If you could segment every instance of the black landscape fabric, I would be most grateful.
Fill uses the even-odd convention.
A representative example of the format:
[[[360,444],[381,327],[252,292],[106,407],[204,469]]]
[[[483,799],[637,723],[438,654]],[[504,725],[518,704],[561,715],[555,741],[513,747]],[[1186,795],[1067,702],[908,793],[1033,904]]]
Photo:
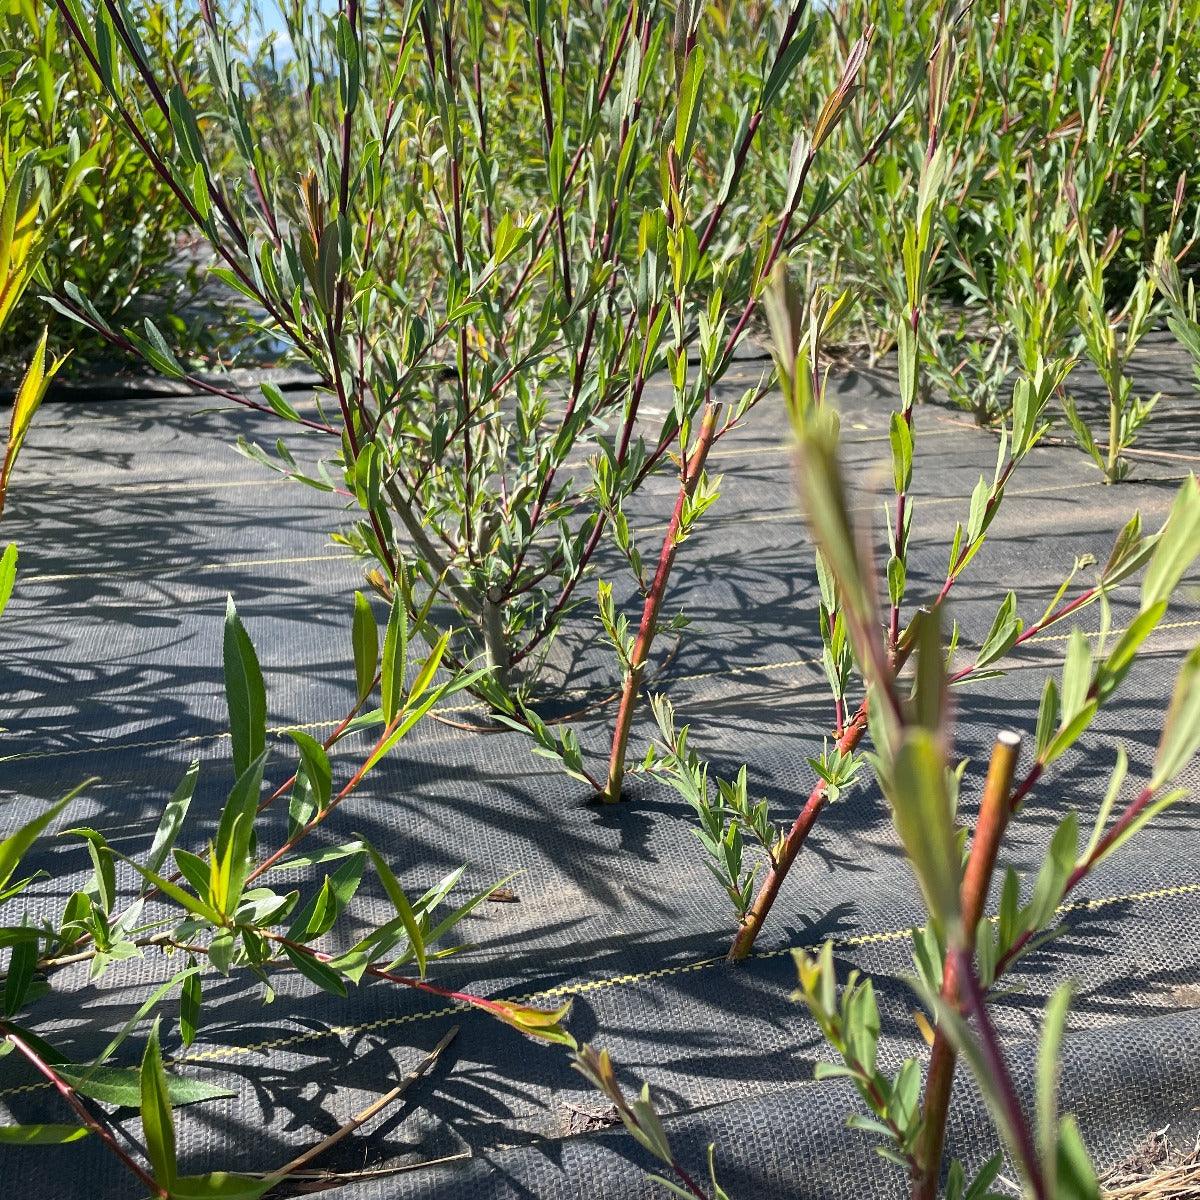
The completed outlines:
[[[715,1141],[721,1181],[734,1199],[903,1195],[904,1179],[843,1122],[856,1105],[849,1087],[811,1082],[814,1062],[829,1054],[798,1004],[790,949],[834,939],[841,974],[856,966],[877,980],[886,1064],[917,1053],[907,932],[922,910],[879,794],[864,782],[828,809],[785,886],[753,960],[734,968],[721,961],[732,930],[726,901],[703,863],[685,802],[663,786],[634,782],[626,803],[602,809],[516,733],[474,732],[429,720],[395,751],[331,824],[333,841],[359,830],[384,851],[407,886],[421,889],[465,861],[464,894],[510,875],[517,902],[486,905],[462,927],[474,948],[431,969],[438,984],[552,1004],[572,997],[571,1032],[611,1051],[627,1083],[649,1080],[679,1157],[702,1174],[706,1145]],[[184,836],[202,847],[230,783],[220,662],[224,597],[233,595],[265,668],[272,726],[326,728],[350,705],[350,593],[362,583],[358,563],[326,533],[349,519],[333,498],[277,481],[229,449],[239,432],[267,442],[278,431],[258,416],[210,410],[202,397],[51,404],[31,434],[4,531],[22,550],[19,587],[0,627],[0,831],[8,832],[85,778],[98,777],[58,827],[94,825],[124,853],[144,851],[168,795],[193,757],[203,770]],[[204,1028],[189,1051],[164,1023],[165,1049],[183,1072],[228,1086],[232,1096],[178,1110],[181,1171],[270,1171],[330,1133],[416,1065],[454,1022],[462,1032],[426,1078],[376,1121],[313,1164],[348,1176],[347,1199],[639,1197],[663,1194],[644,1175],[649,1163],[557,1047],[535,1044],[484,1016],[405,989],[364,985],[342,1001],[285,974],[269,1007],[249,981],[205,975]],[[1199,807],[1187,802],[1154,824],[1087,881],[1055,942],[1027,960],[996,1014],[1014,1065],[1027,1089],[1046,995],[1064,979],[1076,980],[1062,1091],[1097,1161],[1114,1161],[1155,1128],[1190,1144],[1200,1125]],[[807,792],[830,717],[819,660],[811,547],[796,515],[783,409],[774,399],[713,453],[723,497],[681,553],[669,600],[693,621],[657,681],[721,773],[748,763],[753,791],[789,822]],[[1047,443],[1019,470],[987,542],[953,596],[964,646],[979,645],[1004,590],[1017,587],[1025,615],[1039,613],[1079,553],[1104,558],[1133,507],[1155,528],[1200,453],[1200,414],[1184,363],[1160,340],[1139,360],[1146,386],[1166,390],[1131,483],[1109,488],[1075,448]],[[1038,861],[1058,816],[1071,806],[1092,817],[1120,742],[1137,776],[1148,764],[1179,658],[1198,639],[1200,609],[1193,580],[1094,729],[1034,794],[1005,851],[1016,865]],[[934,595],[977,475],[992,472],[997,442],[956,413],[920,408],[909,596]],[[992,734],[1005,725],[1030,732],[1043,679],[1061,665],[1066,633],[1053,628],[993,677],[958,694],[961,751],[971,756],[963,803],[973,811]],[[92,986],[81,967],[56,976],[40,1028],[72,1054],[94,1054],[174,965],[152,957],[118,966]],[[137,1187],[92,1139],[72,1146],[0,1151],[8,1194],[106,1199],[135,1195]],[[866,507],[887,483],[887,419],[893,395],[886,371],[840,371],[831,384],[843,416],[847,470]],[[592,611],[582,608],[550,664],[550,689],[566,711],[612,693],[615,665],[597,647]],[[28,862],[49,872],[33,889],[35,911],[54,913],[89,872],[75,839],[47,838]],[[0,1104],[14,1121],[64,1120],[58,1100],[10,1055],[0,1061]],[[951,1149],[976,1164],[996,1147],[971,1084],[961,1079]],[[666,475],[652,482],[632,513],[645,551],[660,533],[675,487]],[[365,923],[391,915],[382,893],[366,884],[352,909]],[[584,744],[602,750],[608,708],[580,720]],[[1113,600],[1113,628],[1128,623],[1134,588]],[[757,379],[763,363],[741,362],[730,395]],[[445,716],[461,725],[484,719],[466,703]],[[280,832],[283,815],[270,812],[260,842]],[[286,743],[279,742],[272,777],[286,774]],[[638,747],[651,735],[645,717],[634,730]]]

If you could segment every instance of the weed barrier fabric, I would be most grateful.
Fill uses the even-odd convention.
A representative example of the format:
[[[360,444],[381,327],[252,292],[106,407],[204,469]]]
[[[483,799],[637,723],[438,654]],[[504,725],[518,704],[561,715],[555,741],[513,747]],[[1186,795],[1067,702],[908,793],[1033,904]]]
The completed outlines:
[[[846,1088],[809,1082],[823,1047],[798,1004],[789,947],[835,938],[841,975],[854,966],[876,977],[889,1066],[916,1052],[906,932],[922,911],[881,800],[865,783],[828,809],[784,888],[753,961],[734,968],[720,961],[731,934],[729,912],[695,845],[689,808],[669,789],[634,780],[627,804],[601,809],[518,736],[424,724],[342,810],[332,841],[358,829],[383,850],[407,887],[425,886],[465,860],[472,890],[512,874],[518,903],[487,905],[462,928],[474,949],[433,968],[435,982],[491,995],[574,1001],[572,1032],[610,1050],[627,1083],[649,1080],[679,1157],[701,1175],[706,1145],[716,1141],[722,1183],[736,1197],[903,1194],[903,1182],[844,1121],[854,1104]],[[3,716],[0,829],[12,829],[85,777],[99,776],[60,827],[93,824],[126,853],[145,849],[163,803],[193,756],[202,759],[201,783],[186,827],[197,849],[211,829],[229,782],[219,650],[225,592],[232,592],[266,670],[271,724],[330,722],[349,706],[348,610],[357,565],[321,532],[345,519],[329,498],[276,483],[227,448],[238,432],[265,440],[271,424],[177,399],[50,408],[32,434],[5,533],[23,547],[19,588],[0,628]],[[398,988],[361,987],[342,1002],[285,973],[269,1008],[245,981],[206,974],[202,1032],[187,1052],[164,1021],[165,1048],[184,1072],[225,1085],[234,1095],[177,1111],[182,1170],[269,1171],[328,1134],[414,1067],[454,1021],[462,1032],[424,1082],[323,1162],[351,1177],[347,1197],[631,1197],[656,1194],[632,1138],[605,1128],[605,1102],[570,1069],[562,1049],[534,1044],[489,1019]],[[1064,978],[1076,979],[1063,1093],[1098,1161],[1117,1159],[1153,1128],[1190,1142],[1200,1101],[1200,879],[1197,805],[1169,811],[1089,880],[1059,939],[1026,962],[995,1017],[1015,1066],[1027,1076],[1045,997]],[[792,469],[778,409],[764,411],[714,452],[725,494],[681,555],[669,601],[694,621],[661,677],[697,747],[724,774],[748,762],[754,792],[790,821],[830,721],[815,630],[811,549],[792,507]],[[1036,617],[1079,552],[1102,558],[1133,507],[1155,528],[1185,473],[1200,460],[1200,426],[1185,364],[1160,342],[1143,359],[1150,387],[1169,389],[1132,483],[1109,489],[1073,448],[1039,448],[1014,481],[987,544],[954,594],[963,647],[978,645],[1009,586]],[[1093,816],[1119,739],[1129,751],[1133,778],[1149,763],[1175,666],[1200,629],[1195,586],[1189,586],[1094,729],[1041,787],[1011,831],[1006,859],[1028,867],[1067,806]],[[996,442],[944,409],[920,408],[910,595],[940,585],[949,540],[978,474],[992,472]],[[38,1027],[79,1057],[95,1052],[176,964],[150,958],[117,967],[92,987],[81,968],[57,976]],[[998,677],[960,692],[962,751],[972,756],[963,803],[972,812],[992,732],[1005,724],[1030,732],[1044,675],[1060,668],[1066,635],[1053,628]],[[92,1143],[3,1152],[11,1189],[101,1200],[134,1194],[122,1170]],[[837,377],[848,470],[866,506],[886,480],[888,377],[861,371]],[[612,691],[612,664],[595,648],[586,611],[549,665],[556,711],[572,711]],[[28,863],[49,870],[33,901],[53,913],[85,878],[83,851],[68,838],[52,838]],[[15,1121],[62,1120],[60,1104],[9,1056],[0,1061],[0,1101]],[[963,1079],[953,1147],[975,1162],[995,1147],[974,1091]],[[643,547],[652,547],[675,491],[664,476],[631,513]],[[366,923],[391,914],[380,890],[365,884],[355,907]],[[580,722],[585,745],[603,748],[605,709]],[[1111,624],[1122,629],[1133,609],[1132,594],[1117,593]],[[282,814],[268,815],[261,845],[282,833]],[[745,362],[731,394],[762,370]],[[477,722],[484,715],[460,707],[450,719]]]

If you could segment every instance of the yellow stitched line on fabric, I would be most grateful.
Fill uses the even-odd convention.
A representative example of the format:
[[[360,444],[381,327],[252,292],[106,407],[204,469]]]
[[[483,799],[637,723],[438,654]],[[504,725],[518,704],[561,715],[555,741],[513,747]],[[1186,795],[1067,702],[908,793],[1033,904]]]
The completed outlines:
[[[231,1057],[247,1057],[331,1037],[341,1037],[447,1017],[471,1010],[471,1005],[455,1004],[431,1010],[388,1017],[353,1025],[336,1025],[245,1045],[225,1045],[185,1054],[165,1060],[173,1065],[219,1062]],[[725,962],[725,956],[721,955],[683,964],[580,982],[503,998],[511,1002],[530,1004],[650,982],[700,971]],[[1056,916],[1078,911],[1093,911],[1124,903],[1143,903],[1186,896],[1200,893],[1200,883],[1189,883],[1144,891],[1076,901],[1058,906]],[[908,940],[914,931],[912,926],[828,939],[836,950]],[[823,939],[755,953],[751,959],[760,961],[782,957],[798,949],[812,949],[824,944]],[[33,1083],[0,1090],[0,1098],[50,1088],[50,1083]]]
[[[436,1010],[384,1018],[358,1025],[329,1027],[327,1031],[311,1031],[281,1039],[274,1039],[245,1046],[218,1047],[181,1056],[174,1061],[182,1063],[220,1060],[223,1055],[243,1056],[330,1036],[340,1036],[449,1016],[470,1008],[466,1005],[451,1005]],[[544,989],[504,999],[523,1004],[533,1004],[660,980],[703,970],[726,961],[723,955],[687,963]],[[1122,903],[1148,902],[1200,893],[1200,883],[1190,883],[1152,890],[1077,901],[1059,906],[1055,915],[1066,915],[1075,911],[1096,910]],[[754,954],[756,961],[786,956],[796,949],[813,949],[829,939],[837,950],[902,941],[912,936],[913,927],[907,927],[808,942]]]
[[[86,747],[35,752],[22,752],[0,757],[0,762],[27,761],[126,750],[158,748],[175,745],[182,746],[227,740],[231,734],[227,731],[217,733],[194,735],[181,738],[107,744],[101,743]],[[805,666],[820,666],[820,658],[803,658],[764,664],[697,672],[673,677],[670,682],[674,685],[718,677],[734,677],[787,670]],[[334,728],[339,722],[333,719],[268,728],[268,733],[273,736],[281,736],[291,729],[314,731]],[[431,710],[436,714],[444,715],[486,711],[486,705],[477,704],[448,706]],[[1158,626],[1154,632],[1200,627],[1200,618],[1186,621],[1167,622]],[[1071,634],[1045,634],[1034,635],[1027,644],[1069,641]],[[581,698],[590,694],[592,689],[566,689],[561,695]],[[1107,631],[1109,637],[1121,636],[1126,630],[1121,627]],[[1085,637],[1098,638],[1100,631],[1082,631]]]

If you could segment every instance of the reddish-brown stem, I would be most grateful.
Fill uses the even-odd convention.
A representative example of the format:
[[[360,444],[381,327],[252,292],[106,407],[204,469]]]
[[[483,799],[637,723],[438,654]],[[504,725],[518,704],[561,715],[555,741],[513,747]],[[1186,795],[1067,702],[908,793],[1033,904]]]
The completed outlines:
[[[774,902],[783,881],[826,801],[826,785],[824,780],[818,780],[800,814],[784,839],[771,867],[765,875],[753,905],[746,915],[727,956],[730,961],[738,961],[748,956]],[[1013,646],[1020,645],[1092,600],[1098,593],[1099,587],[1092,587],[1032,625],[1020,635]],[[851,752],[857,747],[867,727],[867,701],[865,698],[836,745],[841,752]],[[902,637],[895,656],[893,671],[899,674],[912,648]],[[973,663],[950,676],[949,682],[959,682],[977,671],[977,664]],[[952,577],[935,602],[935,607],[943,602],[954,581]],[[1036,775],[1017,790],[1022,799],[1036,780]]]
[[[1000,732],[994,745],[971,848],[960,889],[963,937],[967,945],[973,945],[975,930],[982,916],[1000,845],[1011,810],[1010,799],[1015,767],[1022,739],[1016,733]],[[957,1058],[956,1050],[943,1028],[939,1026],[934,1038],[926,1081],[920,1145],[918,1155],[919,1173],[913,1183],[912,1200],[936,1200],[950,1099]],[[960,973],[957,957],[948,952],[944,966],[941,996],[946,1005],[959,1006]]]
[[[500,1003],[473,994],[445,988],[422,979],[397,974],[369,964],[365,969],[365,973],[379,979],[433,995],[484,1011],[508,1021],[508,1015]],[[282,935],[267,932],[268,939],[299,953],[326,964],[335,960],[336,956],[316,950],[306,944],[294,941]]]
[[[979,1033],[979,1049],[997,1093],[1015,1144],[1013,1148],[1021,1163],[1035,1200],[1053,1200],[1048,1191],[1034,1147],[1029,1125],[1023,1114],[1011,1075],[1004,1060],[998,1037],[987,1012],[985,995],[976,975],[970,955],[961,948],[954,952],[958,966],[964,1013],[974,1018]]]
[[[719,407],[710,401],[705,406],[697,441],[691,455],[685,459],[680,475],[680,486],[674,509],[663,539],[658,565],[644,604],[641,620],[623,685],[619,710],[611,747],[608,778],[600,799],[610,803],[620,799],[628,739],[645,668],[657,629],[658,621],[678,546],[686,506],[694,497],[715,432]]]
[[[0,1025],[5,1037],[58,1092],[83,1124],[95,1133],[107,1147],[153,1196],[164,1198],[168,1195],[167,1191],[122,1148],[107,1128],[91,1113],[68,1083],[55,1072],[31,1046],[9,1027]]]
[[[344,786],[334,795],[326,806],[318,812],[252,871],[246,879],[247,884],[258,878],[275,865],[306,836],[321,823],[354,791],[365,776],[375,754],[386,742],[407,714],[402,709],[385,728],[370,753]]]
[[[819,779],[813,788],[805,804],[778,848],[751,907],[745,916],[727,956],[728,961],[740,961],[748,956],[786,876],[827,801],[828,791],[825,779]],[[850,753],[856,748],[867,728],[868,712],[865,699],[836,743],[836,749],[841,753]]]
[[[192,374],[185,373],[180,376],[181,380],[198,391],[223,399],[240,406],[259,412],[276,415],[268,405],[253,400],[236,392],[220,387]],[[132,343],[115,331],[96,324],[86,312],[68,299],[56,297],[56,302],[69,311],[82,324],[124,352],[136,358],[140,354]],[[330,425],[301,416],[298,423],[310,429],[329,435],[336,434],[336,430]]]

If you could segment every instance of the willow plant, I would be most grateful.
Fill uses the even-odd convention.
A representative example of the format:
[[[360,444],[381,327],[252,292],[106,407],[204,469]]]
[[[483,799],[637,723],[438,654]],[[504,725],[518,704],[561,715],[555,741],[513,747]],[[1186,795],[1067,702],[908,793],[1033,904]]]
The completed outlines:
[[[229,353],[229,324],[224,313],[199,298],[200,278],[181,240],[187,228],[185,215],[171,202],[170,192],[108,109],[102,84],[73,46],[52,0],[13,0],[0,15],[0,120],[5,128],[6,153],[32,161],[56,199],[71,196],[46,229],[39,270],[39,290],[58,293],[70,282],[115,320],[131,321],[152,313],[169,343],[180,353]],[[186,0],[163,0],[140,7],[149,44],[173,43],[179,76],[194,86],[203,84],[199,13]],[[40,334],[46,313],[38,304],[27,304],[0,331],[0,361],[25,360]],[[51,327],[49,348],[58,355],[70,348],[73,367],[100,359],[113,362],[111,346],[72,323]],[[81,157],[93,167],[73,187],[64,179]],[[203,307],[203,318],[188,308]]]
[[[1139,278],[1122,312],[1110,314],[1104,275],[1105,266],[1117,248],[1118,239],[1111,236],[1100,250],[1091,245],[1081,226],[1079,247],[1081,265],[1079,319],[1086,354],[1101,378],[1107,410],[1106,437],[1099,443],[1078,403],[1068,397],[1064,402],[1066,418],[1079,444],[1103,473],[1106,483],[1115,483],[1127,478],[1132,467],[1125,454],[1161,398],[1161,392],[1147,397],[1136,395],[1129,365],[1139,344],[1157,317],[1153,276],[1149,269]]]
[[[266,693],[257,656],[230,600],[224,631],[224,668],[235,780],[215,828],[199,836],[207,851],[196,853],[179,844],[190,835],[187,817],[201,768],[194,762],[163,807],[158,827],[145,853],[129,858],[91,826],[66,829],[91,859],[91,878],[71,893],[56,918],[36,896],[39,873],[19,875],[20,863],[95,779],[87,781],[0,842],[0,946],[10,951],[6,970],[0,973],[0,1038],[62,1097],[67,1122],[0,1126],[0,1146],[58,1144],[95,1136],[124,1164],[149,1195],[166,1199],[207,1195],[257,1197],[279,1182],[286,1170],[261,1178],[226,1176],[178,1177],[171,1106],[229,1094],[210,1085],[164,1074],[156,1019],[139,1066],[113,1065],[128,1037],[176,991],[180,1041],[189,1047],[204,1024],[206,980],[229,975],[257,982],[269,1003],[278,972],[298,972],[319,989],[340,996],[361,982],[403,987],[477,1009],[536,1038],[574,1044],[561,1025],[569,1005],[552,1011],[446,988],[426,978],[430,962],[455,951],[438,943],[494,892],[494,886],[455,900],[465,868],[457,869],[411,899],[382,854],[361,835],[311,848],[305,843],[315,830],[331,828],[334,816],[386,754],[436,705],[472,681],[460,675],[435,684],[444,641],[423,661],[410,661],[406,606],[394,604],[382,642],[370,605],[360,592],[355,601],[352,637],[358,688],[355,704],[323,743],[298,728],[287,732],[296,752],[294,773],[276,786],[266,782],[269,760]],[[39,1000],[48,992],[47,981],[72,964],[88,964],[88,986],[149,956],[169,956],[175,967],[99,1055],[87,1062],[74,1062],[38,1027]],[[377,877],[395,916],[365,930],[351,903],[367,871]],[[106,1108],[140,1106],[145,1147],[117,1140],[110,1130]],[[351,733],[373,729],[369,751],[342,777],[330,752]],[[118,892],[117,863],[131,867],[140,882],[132,898]],[[346,929],[354,930],[348,949],[323,948]],[[286,832],[271,818],[286,805]],[[314,866],[321,883],[310,886]]]
[[[1019,822],[1047,769],[1070,748],[1118,689],[1185,573],[1200,555],[1200,481],[1188,477],[1159,536],[1146,540],[1133,520],[1120,539],[1106,574],[1141,574],[1139,611],[1124,631],[1108,631],[1096,649],[1078,629],[1072,633],[1060,680],[1046,679],[1029,761],[1022,762],[1020,735],[1005,730],[997,735],[974,819],[964,818],[959,802],[970,764],[957,760],[950,686],[1003,655],[1022,635],[1011,595],[973,665],[954,666],[955,636],[943,643],[941,604],[920,612],[895,644],[887,611],[892,598],[872,556],[870,532],[855,524],[838,459],[837,413],[802,393],[794,407],[804,508],[852,649],[869,688],[864,715],[873,750],[864,756],[888,805],[897,836],[926,908],[927,922],[913,933],[914,985],[924,1004],[914,1031],[931,1046],[927,1065],[911,1057],[891,1071],[880,1065],[881,1022],[872,981],[856,972],[838,984],[830,941],[817,953],[795,951],[801,1000],[840,1061],[818,1063],[816,1079],[849,1079],[866,1111],[850,1117],[850,1125],[873,1136],[881,1153],[905,1172],[913,1200],[992,1198],[1004,1160],[996,1153],[972,1177],[960,1161],[946,1161],[946,1135],[958,1059],[969,1066],[1028,1200],[1099,1199],[1099,1185],[1074,1119],[1057,1112],[1061,1049],[1071,995],[1070,983],[1060,986],[1048,1001],[1038,1060],[1035,1111],[1025,1110],[989,1006],[1015,965],[1054,938],[1061,907],[1093,871],[1189,792],[1175,784],[1200,749],[1200,646],[1186,655],[1165,711],[1157,751],[1144,779],[1134,781],[1122,748],[1082,845],[1080,812],[1060,813],[1039,866],[1026,876],[1003,863],[1006,832]],[[612,1101],[626,1129],[673,1173],[660,1181],[674,1194],[698,1200],[726,1198],[717,1179],[714,1146],[709,1149],[707,1182],[673,1152],[647,1087],[636,1101],[626,1098],[608,1054],[586,1045],[576,1052],[576,1066]],[[744,776],[719,789],[717,816],[750,825],[768,849],[776,846],[762,806],[746,803]],[[995,916],[984,909],[995,878],[1003,877]],[[704,833],[732,853],[718,825]],[[675,752],[686,761],[689,753],[676,735]],[[697,807],[717,807],[698,794]]]
[[[834,710],[830,736],[822,753],[809,761],[816,778],[810,794],[790,826],[779,827],[774,814],[745,794],[744,779],[725,782],[712,799],[704,762],[674,727],[669,705],[655,704],[662,732],[661,745],[643,763],[682,793],[700,815],[700,839],[734,908],[739,927],[729,957],[740,960],[750,952],[790,869],[825,808],[856,778],[863,764],[861,745],[868,733],[873,691],[869,669],[854,652],[854,614],[824,542],[818,541],[817,572],[821,595],[819,613],[824,665]],[[913,617],[908,617],[907,551],[912,530],[913,451],[918,429],[913,402],[915,391],[912,347],[919,324],[922,223],[917,221],[911,243],[916,321],[899,333],[901,402],[891,421],[893,496],[888,506],[889,557],[884,575],[889,606],[882,620],[888,660],[898,672],[911,656],[920,611],[944,611],[957,583],[982,549],[1010,482],[1023,460],[1049,429],[1048,411],[1070,363],[1037,363],[1032,377],[1017,380],[1010,422],[1002,428],[993,477],[981,476],[949,546],[946,576],[936,593],[923,598]],[[1089,604],[1105,602],[1109,593],[1138,569],[1154,546],[1165,542],[1180,559],[1172,585],[1200,550],[1192,541],[1200,503],[1194,481],[1188,480],[1162,530],[1147,536],[1136,513],[1118,536],[1112,553],[1090,584],[1076,582],[1092,560],[1079,557],[1051,601],[1036,618],[1022,617],[1017,592],[1009,591],[998,604],[991,628],[969,662],[955,671],[954,683],[998,669],[997,663],[1049,627],[1072,618]],[[799,433],[816,413],[828,415],[818,363],[830,306],[819,301],[806,310],[782,271],[770,309],[779,372]],[[1096,714],[1095,697],[1071,691],[1072,703],[1064,709],[1052,688],[1044,699],[1042,720],[1055,730],[1065,718],[1066,741],[1038,744],[1038,770],[1044,770],[1087,730]],[[1163,619],[1170,588],[1132,624],[1133,651]],[[924,204],[935,205],[938,151],[930,155]],[[1083,655],[1087,646],[1082,633],[1072,633],[1072,654]],[[952,651],[958,651],[958,628],[951,636]]]
[[[1167,309],[1167,326],[1192,363],[1196,386],[1200,388],[1200,301],[1197,297],[1194,281],[1189,281],[1185,287],[1181,278],[1176,258],[1170,239],[1164,235],[1159,241],[1156,251],[1154,278]]]
[[[10,124],[11,112],[0,103],[0,338],[5,334],[23,296],[34,279],[50,242],[51,234],[74,193],[95,164],[92,154],[75,146],[69,149],[67,169],[53,181],[31,150],[21,148]],[[0,467],[0,517],[4,511],[8,490],[18,456],[34,416],[64,359],[47,355],[47,335],[44,331],[14,395]],[[18,555],[16,544],[8,544],[0,555],[0,614],[5,609],[15,583]]]
[[[629,728],[679,543],[716,494],[703,469],[709,448],[745,417],[767,388],[725,401],[716,392],[751,324],[770,265],[796,246],[835,201],[846,179],[813,172],[857,86],[871,31],[846,52],[838,79],[791,141],[790,167],[767,212],[744,203],[740,191],[760,157],[759,130],[803,65],[821,18],[799,0],[780,8],[769,37],[725,43],[726,21],[687,1],[673,6],[629,0],[572,6],[409,3],[378,8],[347,0],[334,13],[289,7],[287,34],[295,53],[270,80],[237,40],[217,4],[201,4],[210,64],[203,105],[196,102],[123,4],[57,0],[64,24],[107,89],[111,107],[213,249],[216,276],[258,308],[261,326],[321,378],[316,413],[301,412],[269,384],[259,398],[201,379],[196,387],[279,417],[310,434],[295,452],[244,443],[244,451],[291,478],[346,497],[359,508],[357,523],[337,536],[373,562],[373,584],[390,599],[401,547],[409,547],[420,572],[413,616],[435,601],[417,632],[432,644],[453,626],[448,662],[486,664],[474,690],[612,800],[618,795]],[[635,638],[616,645],[625,679],[607,779],[585,769],[573,735],[557,735],[525,709],[553,640],[570,612],[588,599],[582,586],[608,536],[632,569],[644,610]],[[647,478],[674,461],[680,465],[680,488],[654,572],[644,570],[624,509]],[[61,308],[170,376],[187,376],[155,327],[117,328],[75,289]],[[663,413],[642,404],[650,378],[664,368],[673,394]],[[301,129],[282,150],[271,126],[281,105]],[[319,452],[317,434],[328,440],[330,467],[302,465]]]

